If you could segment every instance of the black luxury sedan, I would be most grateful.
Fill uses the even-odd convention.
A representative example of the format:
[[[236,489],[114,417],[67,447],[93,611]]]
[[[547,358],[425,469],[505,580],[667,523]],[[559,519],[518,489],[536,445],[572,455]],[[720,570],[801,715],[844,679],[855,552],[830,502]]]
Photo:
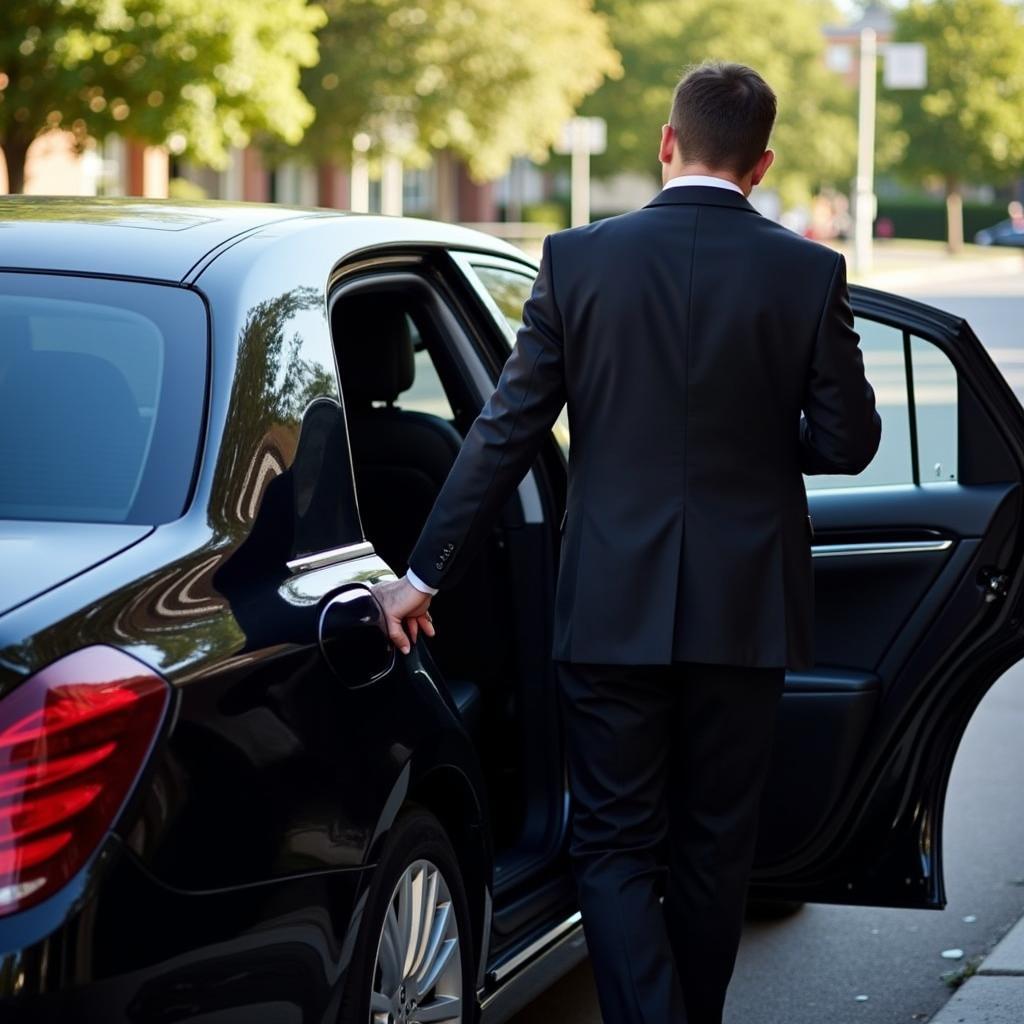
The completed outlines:
[[[367,584],[403,569],[424,517],[506,358],[536,267],[516,249],[477,232],[431,222],[262,206],[26,198],[0,202],[0,1015],[2,1021],[383,1024],[503,1022],[586,954],[566,853],[567,792],[548,649],[569,436],[561,422],[467,573],[432,606],[439,635],[400,657],[385,641]],[[819,901],[942,908],[942,810],[952,759],[971,714],[997,676],[1021,657],[1023,410],[965,321],[915,302],[858,287],[852,291],[865,357],[885,422],[882,450],[861,477],[808,478],[816,588],[816,669],[789,675],[763,809],[753,895],[763,902]]]

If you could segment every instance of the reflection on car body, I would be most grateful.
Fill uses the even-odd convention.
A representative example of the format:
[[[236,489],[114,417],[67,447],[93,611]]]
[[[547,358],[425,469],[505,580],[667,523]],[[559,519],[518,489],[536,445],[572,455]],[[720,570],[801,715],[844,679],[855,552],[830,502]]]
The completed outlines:
[[[397,659],[382,638],[367,585],[403,568],[421,524],[506,357],[537,267],[512,247],[473,231],[429,222],[246,205],[8,199],[0,210],[5,226],[0,311],[0,822],[0,896],[0,1007],[4,1020],[207,1020],[236,1010],[252,1021],[369,1021],[371,1006],[392,1006],[379,946],[390,908],[414,897],[440,942],[421,949],[415,926],[388,939],[408,952],[421,1013],[436,1019],[503,1021],[586,953],[566,853],[567,794],[548,651],[570,440],[564,419],[461,580],[432,605],[439,636]],[[1020,656],[1021,495],[1024,431],[1020,408],[967,324],[921,304],[861,288],[852,293],[870,376],[878,378],[888,447],[866,477],[809,480],[817,600],[816,669],[789,675],[762,816],[754,890],[758,898],[941,907],[941,816],[949,765],[972,710],[1001,671]],[[118,730],[149,703],[165,707],[132,733]],[[81,331],[53,326],[81,315]]]

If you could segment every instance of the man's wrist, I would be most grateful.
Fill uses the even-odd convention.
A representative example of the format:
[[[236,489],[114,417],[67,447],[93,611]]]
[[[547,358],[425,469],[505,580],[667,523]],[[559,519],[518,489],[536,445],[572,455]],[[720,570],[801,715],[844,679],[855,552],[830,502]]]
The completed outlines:
[[[405,578],[410,585],[415,589],[423,593],[431,596],[438,593],[438,588],[432,587],[425,583],[415,574],[411,568],[407,568]]]

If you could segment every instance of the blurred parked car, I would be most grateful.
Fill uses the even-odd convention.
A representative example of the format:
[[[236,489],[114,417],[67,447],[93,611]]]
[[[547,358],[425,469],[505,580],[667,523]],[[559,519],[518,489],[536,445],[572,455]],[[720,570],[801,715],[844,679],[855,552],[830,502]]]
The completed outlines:
[[[1011,246],[1024,247],[1024,204],[1015,201],[1009,204],[1010,217],[988,228],[982,229],[975,234],[974,238],[975,244],[986,245]]]
[[[0,1020],[14,1022],[465,1022],[506,1020],[586,954],[567,856],[567,796],[549,644],[568,455],[564,433],[554,433],[473,562],[433,608],[439,636],[399,658],[384,639],[368,584],[403,570],[420,525],[506,358],[537,267],[510,246],[477,232],[421,221],[258,206],[25,198],[0,202],[0,876]],[[952,759],[973,711],[992,682],[1022,655],[1024,413],[965,322],[918,303],[858,287],[852,300],[885,425],[880,455],[864,476],[808,479],[817,601],[817,668],[789,675],[763,811],[753,895],[760,899],[942,907],[942,811]]]

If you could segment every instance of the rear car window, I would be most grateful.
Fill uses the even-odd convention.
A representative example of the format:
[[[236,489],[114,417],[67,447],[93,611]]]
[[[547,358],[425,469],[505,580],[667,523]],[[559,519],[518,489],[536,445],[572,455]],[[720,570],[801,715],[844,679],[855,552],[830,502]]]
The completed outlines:
[[[0,518],[154,524],[177,518],[183,511],[191,486],[201,428],[207,376],[207,315],[204,303],[196,293],[176,286],[57,275],[5,273],[0,274]]]

